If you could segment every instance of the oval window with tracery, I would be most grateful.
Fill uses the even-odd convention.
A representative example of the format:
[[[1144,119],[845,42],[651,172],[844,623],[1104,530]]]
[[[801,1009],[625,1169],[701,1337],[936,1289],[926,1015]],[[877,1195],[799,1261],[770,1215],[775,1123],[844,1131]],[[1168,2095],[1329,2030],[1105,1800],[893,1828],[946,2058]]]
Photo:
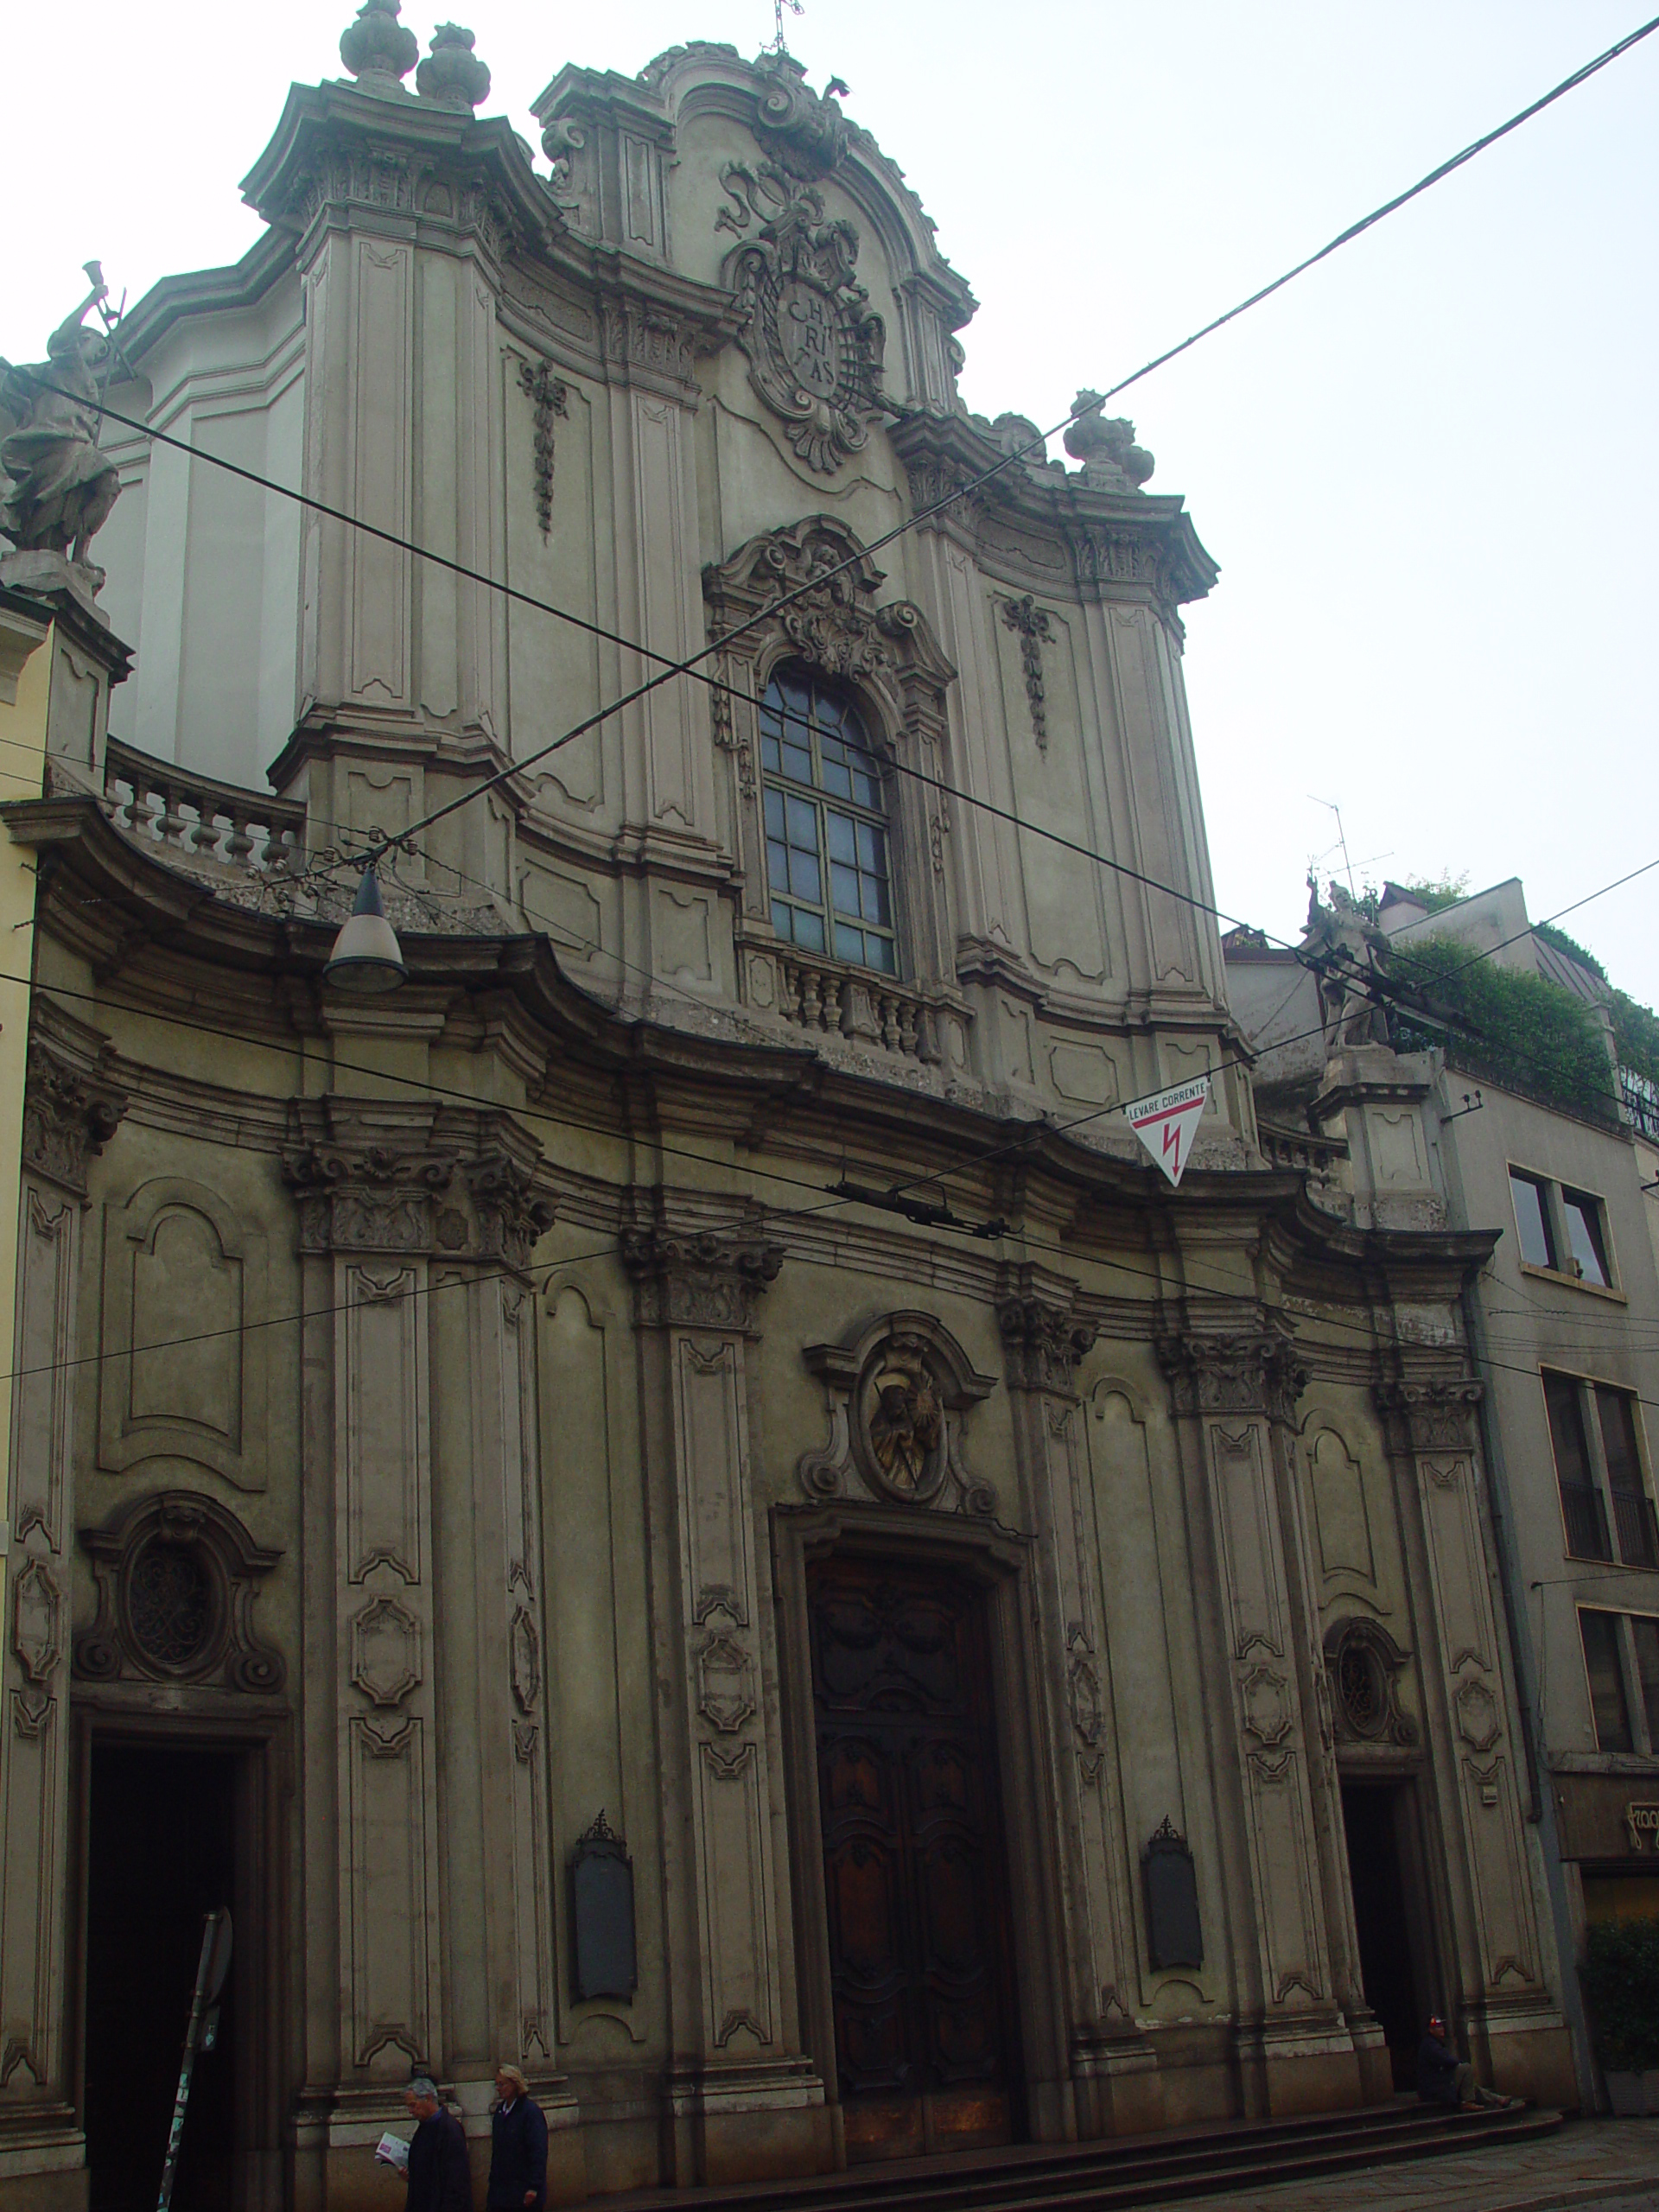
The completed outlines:
[[[212,1635],[214,1612],[213,1582],[198,1553],[186,1546],[157,1539],[144,1546],[132,1563],[128,1580],[128,1618],[133,1643],[146,1660],[169,1671],[183,1671],[203,1656]]]
[[[1368,1644],[1356,1640],[1344,1644],[1338,1663],[1338,1688],[1342,1711],[1350,1728],[1357,1735],[1369,1736],[1378,1733],[1386,1720],[1388,1706],[1387,1688],[1379,1658]]]

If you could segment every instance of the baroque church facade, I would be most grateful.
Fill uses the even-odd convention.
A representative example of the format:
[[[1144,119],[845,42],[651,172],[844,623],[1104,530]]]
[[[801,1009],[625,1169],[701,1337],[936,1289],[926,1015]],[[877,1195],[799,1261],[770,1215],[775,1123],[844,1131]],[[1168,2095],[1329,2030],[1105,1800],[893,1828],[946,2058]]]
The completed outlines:
[[[0,2207],[83,2207],[144,2146],[136,2083],[168,2104],[179,2032],[162,1944],[228,1903],[238,1930],[222,2048],[201,2064],[198,2167],[249,2212],[381,2203],[372,2149],[418,2066],[458,2105],[482,2156],[496,2063],[521,2065],[550,2118],[554,2196],[829,2171],[855,2159],[1351,2106],[1386,2095],[1422,2012],[1439,2008],[1497,2087],[1575,2101],[1488,1521],[1461,1289],[1491,1249],[1414,1189],[1342,1193],[1262,1147],[1224,977],[1183,683],[1181,613],[1217,572],[1128,426],[1084,412],[1050,463],[1024,418],[971,416],[956,392],[971,298],[897,166],[788,57],[675,48],[634,78],[567,67],[536,102],[545,162],[483,105],[488,78],[466,34],[442,31],[424,60],[389,0],[369,0],[341,43],[350,78],[296,88],[244,188],[267,229],[240,264],[165,282],[124,318],[103,443],[120,469],[101,600],[35,578],[54,625],[47,787],[0,810],[39,873],[16,1334],[0,1908]],[[386,846],[380,881],[410,980],[373,999],[332,989],[322,972],[366,849]],[[1146,1159],[1116,1106],[1211,1070],[1211,1102],[1179,1189]],[[305,489],[302,510],[203,456]],[[652,676],[709,647],[706,682]]]

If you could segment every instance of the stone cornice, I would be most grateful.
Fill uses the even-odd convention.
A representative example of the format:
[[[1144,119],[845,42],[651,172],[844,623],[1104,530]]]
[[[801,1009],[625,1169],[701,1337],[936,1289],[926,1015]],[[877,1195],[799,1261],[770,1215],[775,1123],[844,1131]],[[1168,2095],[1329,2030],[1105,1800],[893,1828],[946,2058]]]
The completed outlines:
[[[1069,550],[1072,570],[1058,596],[1082,600],[1133,595],[1137,588],[1171,609],[1208,594],[1220,571],[1202,545],[1179,495],[1106,492],[1088,484],[1084,473],[1034,468],[1012,460],[997,474],[943,514],[938,522],[977,540],[988,517],[1058,537]],[[893,425],[889,437],[909,476],[913,505],[928,506],[996,466],[1005,451],[988,426],[961,412],[918,411]],[[1047,595],[1057,595],[1054,579],[1043,587]]]

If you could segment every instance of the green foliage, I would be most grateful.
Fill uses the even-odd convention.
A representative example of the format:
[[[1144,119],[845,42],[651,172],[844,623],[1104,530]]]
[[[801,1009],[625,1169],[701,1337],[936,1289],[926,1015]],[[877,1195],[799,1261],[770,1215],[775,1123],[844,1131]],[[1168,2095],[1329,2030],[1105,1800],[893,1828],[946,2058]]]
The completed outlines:
[[[1605,2068],[1618,2072],[1640,2072],[1659,2067],[1659,1917],[1591,1923],[1581,1978],[1591,2012],[1596,2053]]]
[[[1611,994],[1611,1011],[1619,1062],[1659,1085],[1659,1016],[1616,988]]]
[[[1590,1119],[1611,1122],[1616,1117],[1611,1071],[1599,1027],[1591,1010],[1567,990],[1541,977],[1475,958],[1469,948],[1446,937],[1431,936],[1393,946],[1389,963],[1393,974],[1466,1023],[1473,1035],[1456,1035],[1447,1045],[1449,1056],[1464,1071]],[[1402,1049],[1414,1050],[1442,1039],[1426,1027],[1417,1030],[1408,1014],[1401,1018],[1398,1040]]]
[[[1608,980],[1605,968],[1597,957],[1563,931],[1552,924],[1546,922],[1533,925],[1533,933],[1559,952],[1575,961],[1605,982]]]
[[[1412,895],[1432,912],[1461,902],[1468,895],[1469,873],[1465,871],[1455,877],[1446,874],[1431,879],[1408,879],[1401,882],[1398,887]]]

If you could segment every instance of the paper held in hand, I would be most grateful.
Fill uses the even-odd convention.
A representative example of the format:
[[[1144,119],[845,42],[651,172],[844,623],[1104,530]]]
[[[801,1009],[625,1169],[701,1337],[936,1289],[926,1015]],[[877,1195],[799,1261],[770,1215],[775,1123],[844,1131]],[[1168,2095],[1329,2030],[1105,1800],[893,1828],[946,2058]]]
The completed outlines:
[[[1193,1138],[1209,1096],[1211,1078],[1206,1075],[1128,1103],[1122,1111],[1151,1156],[1173,1185],[1178,1185],[1189,1156]]]
[[[407,2170],[410,2147],[408,2142],[386,2132],[381,2138],[374,2155],[377,2162],[384,2163],[400,2171]]]

